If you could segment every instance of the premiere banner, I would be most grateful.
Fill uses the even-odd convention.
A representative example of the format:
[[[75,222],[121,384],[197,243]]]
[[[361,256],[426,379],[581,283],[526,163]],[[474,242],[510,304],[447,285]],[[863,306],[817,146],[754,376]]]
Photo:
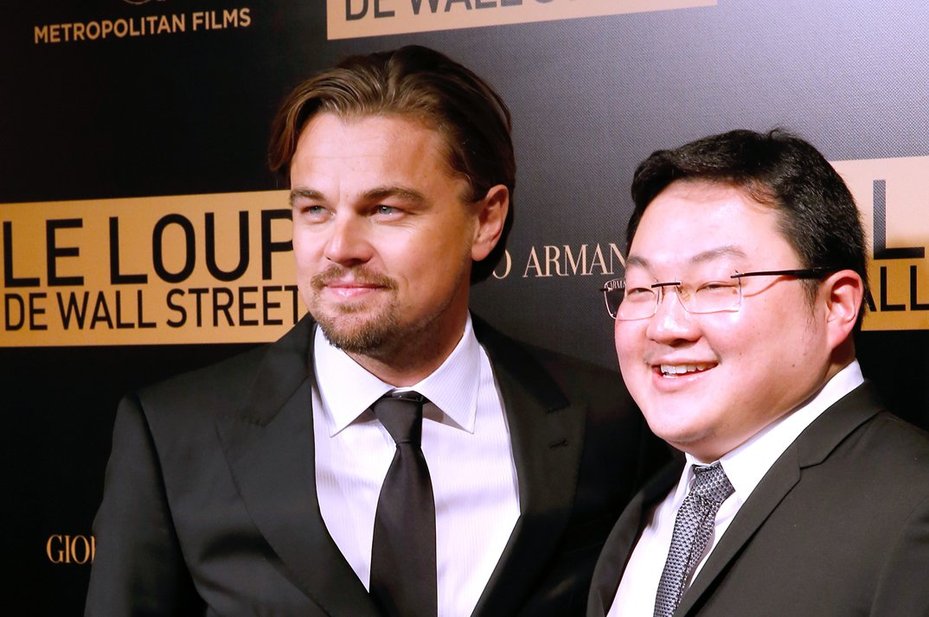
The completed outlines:
[[[291,214],[286,190],[242,193],[43,203],[5,204],[0,222],[2,230],[2,346],[59,346],[258,342],[276,339],[297,321],[305,310],[298,299],[291,243]]]
[[[872,297],[867,299],[868,309],[863,326],[865,330],[929,330],[929,219],[926,215],[926,197],[929,193],[929,157],[904,157],[900,158],[840,161],[832,164],[846,181],[858,205],[870,246],[869,277]]]
[[[715,6],[717,0],[327,0],[328,39],[333,40],[399,34],[550,21],[698,7]]]

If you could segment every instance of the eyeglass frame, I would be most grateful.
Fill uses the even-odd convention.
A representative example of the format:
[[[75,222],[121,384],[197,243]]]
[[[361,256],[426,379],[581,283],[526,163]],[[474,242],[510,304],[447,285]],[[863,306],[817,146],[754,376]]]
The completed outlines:
[[[735,312],[741,308],[742,292],[741,279],[746,277],[769,276],[790,276],[800,280],[820,279],[836,270],[832,268],[820,267],[813,268],[751,271],[743,273],[737,272],[728,278],[738,280],[738,294],[739,300],[737,305],[731,309],[718,309],[710,311],[690,311],[680,298],[680,291],[678,291],[678,299],[685,311],[691,314],[711,314],[721,312]],[[602,292],[607,311],[611,318],[618,321],[636,321],[653,317],[656,313],[664,295],[664,287],[675,287],[679,290],[683,285],[683,281],[673,281],[659,282],[649,285],[649,289],[658,289],[653,312],[646,316],[622,319],[618,317],[620,301],[615,314],[610,308],[610,303],[607,297],[608,291],[616,291],[606,288],[610,283],[621,282],[625,290],[625,278],[617,278],[606,282],[598,291]]]

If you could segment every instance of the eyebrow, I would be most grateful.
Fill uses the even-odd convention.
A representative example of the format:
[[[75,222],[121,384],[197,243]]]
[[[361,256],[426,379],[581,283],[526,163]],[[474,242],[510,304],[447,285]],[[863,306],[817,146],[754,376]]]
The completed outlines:
[[[726,245],[701,252],[688,259],[691,264],[697,264],[709,262],[722,257],[747,257],[746,253],[739,247],[735,245]],[[626,260],[626,270],[631,266],[636,266],[644,268],[648,268],[650,264],[649,260],[644,257],[636,255],[629,255]]]
[[[320,192],[310,189],[291,189],[289,197],[289,201],[292,208],[296,199],[301,198],[317,201],[318,200],[322,200],[323,196]]]
[[[364,201],[379,201],[389,197],[395,197],[407,201],[421,204],[427,202],[425,197],[422,193],[411,188],[400,186],[387,186],[373,188],[362,194],[361,199]],[[322,192],[309,188],[298,188],[290,190],[290,198],[291,207],[295,200],[300,198],[317,201],[325,201],[325,197]]]

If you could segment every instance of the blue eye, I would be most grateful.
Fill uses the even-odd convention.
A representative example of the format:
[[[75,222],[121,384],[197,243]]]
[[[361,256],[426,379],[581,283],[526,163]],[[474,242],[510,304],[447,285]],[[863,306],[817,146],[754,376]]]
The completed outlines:
[[[305,217],[317,219],[325,215],[326,211],[325,207],[318,205],[310,205],[299,208],[300,214]]]

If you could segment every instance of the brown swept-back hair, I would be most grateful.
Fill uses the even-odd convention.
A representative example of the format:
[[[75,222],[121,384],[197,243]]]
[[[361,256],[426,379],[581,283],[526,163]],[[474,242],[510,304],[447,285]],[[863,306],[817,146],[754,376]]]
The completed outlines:
[[[501,184],[509,189],[510,203],[501,238],[487,258],[472,265],[471,282],[482,281],[489,276],[502,258],[513,220],[516,166],[511,135],[511,116],[503,100],[487,83],[467,68],[436,51],[422,46],[407,46],[395,50],[348,57],[333,68],[321,72],[301,83],[286,97],[273,122],[269,150],[269,163],[271,170],[287,181],[298,138],[306,124],[315,114],[326,112],[345,117],[390,114],[411,116],[441,133],[447,148],[447,162],[453,172],[465,178],[471,188],[467,200],[473,202],[482,199],[491,187]]]

